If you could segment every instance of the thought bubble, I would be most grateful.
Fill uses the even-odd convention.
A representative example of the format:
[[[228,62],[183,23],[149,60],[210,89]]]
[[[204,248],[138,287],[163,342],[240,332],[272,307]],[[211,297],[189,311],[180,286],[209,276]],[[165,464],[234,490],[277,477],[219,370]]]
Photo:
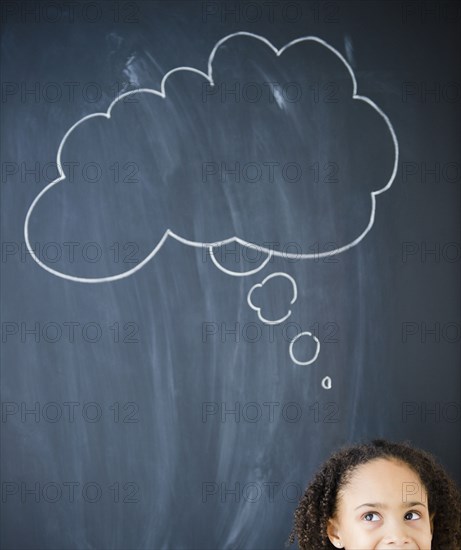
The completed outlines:
[[[341,53],[319,37],[309,36],[298,38],[279,49],[262,36],[240,31],[218,41],[208,58],[208,73],[193,67],[178,66],[164,75],[159,90],[143,88],[123,93],[110,104],[107,111],[84,116],[69,128],[58,147],[56,162],[60,175],[40,192],[29,207],[24,224],[25,241],[31,255],[41,267],[56,276],[81,283],[100,283],[118,280],[134,274],[156,255],[169,236],[186,245],[213,249],[234,241],[268,255],[296,259],[312,259],[340,253],[358,244],[373,227],[377,196],[391,187],[398,166],[398,143],[390,120],[371,99],[357,94],[357,83],[351,67]],[[86,273],[75,275],[54,269],[37,257],[29,240],[40,232],[51,239],[59,232],[64,241],[98,241],[109,247],[112,241],[138,242],[142,259],[132,268],[108,274],[115,267],[105,264],[77,266]],[[101,181],[90,185],[77,175],[71,183],[69,168],[75,165],[98,164],[102,175]],[[135,165],[137,177],[126,185],[110,182],[113,169]],[[268,263],[263,260],[257,268],[241,273],[223,269],[227,274],[240,276],[256,272]],[[91,270],[108,270],[95,277]]]
[[[290,342],[289,347],[289,354],[292,361],[298,365],[309,365],[315,362],[319,354],[320,350],[320,342],[318,338],[309,331],[306,331],[299,334]],[[315,343],[315,350],[314,354],[310,357],[306,359],[301,360],[297,357],[295,355],[293,351],[293,347],[297,340],[303,338],[305,339],[307,337],[312,338]],[[326,389],[322,382],[322,387]]]
[[[268,281],[276,277],[279,278],[285,278],[290,281],[292,288],[292,297],[290,301],[290,305],[294,304],[297,298],[297,286],[295,280],[289,275],[285,273],[281,272],[276,272],[267,276],[263,281],[252,286],[247,295],[247,300],[248,304],[253,310],[257,311],[258,317],[261,321],[269,325],[273,325],[281,323],[287,319],[291,314],[291,308],[283,317],[273,320],[274,319],[269,319],[262,315],[261,310],[262,308],[258,306],[253,303],[254,298],[253,295],[254,291],[258,289],[262,289],[267,282]]]

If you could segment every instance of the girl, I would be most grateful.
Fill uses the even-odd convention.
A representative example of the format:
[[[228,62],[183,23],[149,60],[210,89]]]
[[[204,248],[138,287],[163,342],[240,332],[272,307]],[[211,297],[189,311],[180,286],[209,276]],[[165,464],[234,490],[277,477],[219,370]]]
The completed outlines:
[[[342,449],[332,455],[316,475],[306,490],[295,512],[294,523],[288,542],[293,544],[296,536],[301,550],[333,550],[338,547],[348,550],[461,550],[461,496],[455,484],[431,455],[406,443],[400,444],[378,439],[370,443]]]

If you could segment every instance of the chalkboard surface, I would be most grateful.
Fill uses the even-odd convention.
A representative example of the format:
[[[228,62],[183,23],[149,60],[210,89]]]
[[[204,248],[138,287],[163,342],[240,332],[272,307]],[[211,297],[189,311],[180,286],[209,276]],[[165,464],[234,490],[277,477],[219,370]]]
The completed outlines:
[[[435,454],[455,481],[461,485],[460,397],[459,218],[460,149],[459,6],[454,3],[324,1],[306,2],[122,1],[63,3],[43,1],[2,3],[1,102],[2,211],[1,318],[2,479],[1,546],[6,549],[279,549],[286,541],[298,500],[314,472],[332,451],[345,444],[380,437],[410,442]]]

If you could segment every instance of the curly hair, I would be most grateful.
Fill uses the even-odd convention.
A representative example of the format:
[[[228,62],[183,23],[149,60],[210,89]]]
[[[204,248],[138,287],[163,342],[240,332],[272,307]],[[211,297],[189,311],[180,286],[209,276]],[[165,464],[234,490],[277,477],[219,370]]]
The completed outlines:
[[[347,484],[353,472],[358,466],[378,458],[394,459],[404,463],[418,474],[427,492],[429,510],[434,514],[432,548],[439,550],[459,550],[461,546],[461,495],[456,485],[432,455],[422,450],[412,447],[410,442],[396,443],[381,439],[374,439],[369,443],[343,448],[333,454],[316,474],[302,496],[294,515],[293,528],[285,545],[286,547],[294,543],[297,536],[300,550],[332,550],[336,548],[328,538],[327,531],[328,520],[335,515],[337,508],[337,495]]]

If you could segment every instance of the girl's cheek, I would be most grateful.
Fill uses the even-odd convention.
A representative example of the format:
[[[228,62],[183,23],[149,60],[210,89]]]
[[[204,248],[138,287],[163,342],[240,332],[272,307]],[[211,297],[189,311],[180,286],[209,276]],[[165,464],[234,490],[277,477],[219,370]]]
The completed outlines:
[[[369,530],[373,530],[378,526],[382,525],[382,521],[381,519],[372,521],[368,521],[360,517],[356,519],[356,525],[363,529]]]

